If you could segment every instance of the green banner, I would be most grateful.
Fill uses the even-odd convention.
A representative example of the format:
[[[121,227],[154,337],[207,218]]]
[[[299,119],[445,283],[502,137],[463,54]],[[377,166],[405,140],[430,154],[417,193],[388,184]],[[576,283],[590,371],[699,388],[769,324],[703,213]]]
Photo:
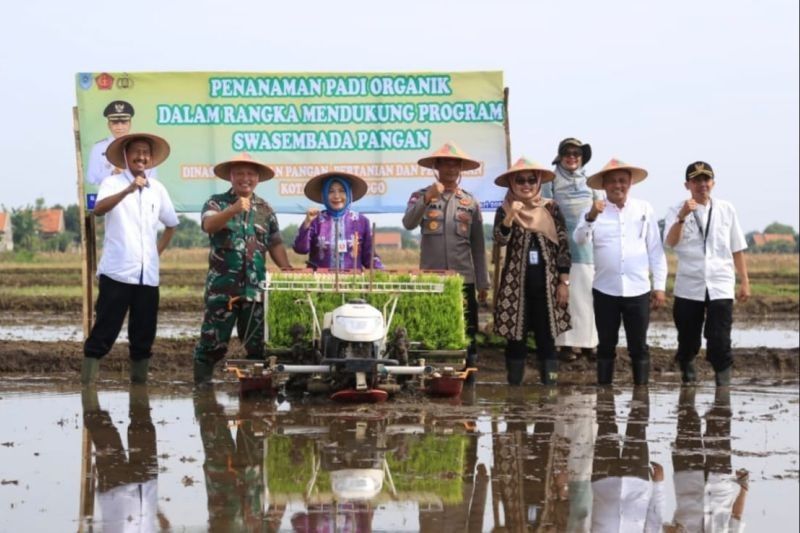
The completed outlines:
[[[454,72],[448,73],[83,73],[76,75],[81,144],[88,193],[94,192],[104,176],[116,171],[105,158],[103,150],[125,123],[112,123],[114,112],[134,112],[128,124],[131,132],[148,132],[164,137],[171,144],[171,155],[157,170],[157,177],[167,188],[178,211],[198,212],[209,195],[227,190],[229,184],[213,176],[213,165],[244,151],[275,169],[276,178],[260,185],[257,191],[280,213],[303,213],[312,203],[302,194],[306,181],[319,173],[337,170],[356,174],[368,180],[369,192],[356,206],[358,211],[377,213],[403,212],[411,192],[432,183],[433,172],[418,166],[416,161],[451,140],[482,164],[479,169],[463,173],[462,187],[477,195],[485,209],[499,205],[505,190],[495,186],[492,179],[506,169],[502,72]]]

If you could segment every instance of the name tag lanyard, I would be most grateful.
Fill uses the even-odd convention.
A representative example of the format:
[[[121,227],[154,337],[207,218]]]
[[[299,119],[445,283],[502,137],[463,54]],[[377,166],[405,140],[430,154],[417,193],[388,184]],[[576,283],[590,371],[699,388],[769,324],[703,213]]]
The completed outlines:
[[[696,209],[693,213],[695,219],[699,230],[703,237],[703,242],[704,254],[707,253],[706,246],[708,236],[712,220],[713,204],[709,198],[708,222],[704,228]]]

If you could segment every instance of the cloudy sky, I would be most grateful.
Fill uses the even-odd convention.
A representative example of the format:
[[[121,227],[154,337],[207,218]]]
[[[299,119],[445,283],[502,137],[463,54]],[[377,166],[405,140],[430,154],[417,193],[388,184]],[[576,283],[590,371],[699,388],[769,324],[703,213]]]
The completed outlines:
[[[122,2],[69,2],[27,0],[5,10],[0,42],[0,102],[5,133],[0,148],[5,175],[0,181],[0,204],[18,208],[42,196],[48,204],[77,202],[71,109],[75,102],[74,77],[75,72],[128,71],[376,72],[502,70],[509,89],[512,157],[523,155],[549,162],[559,139],[574,135],[592,144],[595,154],[588,171],[595,171],[614,155],[645,167],[651,174],[633,193],[652,202],[658,213],[687,196],[682,184],[685,165],[700,158],[713,164],[717,174],[716,196],[735,203],[745,231],[760,229],[775,220],[798,227],[798,97],[798,0],[724,1],[475,1],[408,0],[392,3],[348,0],[307,2],[181,0]]]

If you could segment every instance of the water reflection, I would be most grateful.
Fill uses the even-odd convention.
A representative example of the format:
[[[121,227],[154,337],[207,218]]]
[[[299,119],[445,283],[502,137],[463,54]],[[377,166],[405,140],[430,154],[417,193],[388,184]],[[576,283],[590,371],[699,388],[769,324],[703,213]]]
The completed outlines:
[[[731,453],[732,408],[729,389],[682,388],[679,392],[656,389],[479,387],[466,389],[461,402],[409,401],[368,406],[341,406],[307,399],[240,398],[230,386],[158,395],[155,426],[146,385],[102,396],[89,388],[82,393],[84,447],[80,528],[84,530],[149,530],[350,532],[379,531],[569,531],[692,531],[729,531],[741,526],[747,471],[735,471]],[[752,431],[759,419],[736,418],[738,460],[751,469],[767,462],[752,453],[764,447]],[[22,471],[18,445],[1,448],[6,472]],[[755,404],[739,393],[736,412],[752,412]],[[9,517],[19,525],[23,507],[12,501]],[[22,475],[6,473],[2,479],[23,479]],[[0,529],[14,529],[0,516]],[[10,494],[20,493],[13,485],[4,489]],[[759,506],[759,492],[748,505]]]
[[[169,521],[158,509],[158,473],[156,433],[151,416],[147,385],[131,385],[129,392],[129,423],[127,429],[128,450],[123,446],[122,439],[108,412],[101,409],[96,388],[90,386],[82,391],[83,420],[85,432],[84,449],[84,482],[81,493],[82,518],[85,524],[100,523],[102,531],[154,531],[157,525],[162,528],[169,528]],[[95,502],[99,505],[99,518],[94,520]],[[90,468],[92,456],[88,452],[94,447],[94,465]]]
[[[271,410],[271,405],[254,401],[241,402],[238,416],[228,416],[222,404],[218,402],[214,387],[205,387],[195,391],[193,396],[195,416],[199,425],[204,454],[203,468],[207,497],[209,531],[271,531],[272,519],[280,519],[281,512],[264,506],[265,501],[264,440],[269,431],[271,423],[269,416],[265,418],[260,415]]]
[[[598,430],[593,466],[592,481],[593,502],[592,515],[592,531],[660,531],[662,522],[664,470],[662,466],[654,461],[651,465],[647,431],[650,407],[649,390],[647,386],[638,386],[634,388],[624,437],[620,437],[617,426],[614,393],[610,387],[598,388],[596,410]]]
[[[677,431],[672,458],[673,463],[676,506],[672,522],[665,529],[669,531],[700,532],[705,531],[739,531],[743,524],[741,520],[749,483],[749,474],[743,468],[733,475],[731,456],[731,418],[730,389],[726,387],[716,388],[713,406],[706,414],[706,434],[701,433],[701,420],[695,406],[696,387],[683,386],[680,391]]]
[[[478,484],[473,482],[476,457],[474,423],[462,420],[454,421],[436,416],[432,411],[440,407],[377,410],[370,407],[344,410],[329,406],[303,407],[244,398],[239,403],[239,411],[230,415],[220,403],[212,387],[194,393],[195,413],[203,443],[209,531],[290,531],[303,532],[395,530],[468,530],[471,515],[475,532],[481,530],[488,477],[485,464],[478,470]]]

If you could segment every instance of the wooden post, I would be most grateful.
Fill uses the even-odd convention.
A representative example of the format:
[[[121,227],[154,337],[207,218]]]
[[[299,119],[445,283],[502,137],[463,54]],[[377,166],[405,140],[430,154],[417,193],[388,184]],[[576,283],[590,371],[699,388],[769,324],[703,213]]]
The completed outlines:
[[[507,169],[511,165],[510,125],[508,109],[509,89],[507,86],[503,91],[504,127]],[[499,279],[502,261],[502,247],[493,242],[492,249],[492,257],[491,261],[493,265],[492,286],[494,292],[497,288],[499,283]],[[494,296],[492,300],[494,301]]]
[[[80,140],[79,117],[77,107],[73,107],[73,128],[75,144],[78,200],[81,237],[82,321],[84,340],[88,337],[92,325],[93,279],[96,252],[95,243],[95,228],[93,215],[86,212],[84,180]],[[82,433],[81,456],[81,471],[79,511],[79,531],[84,531],[86,519],[93,517],[94,505],[94,476],[92,472],[92,443],[87,430],[84,426]]]
[[[82,433],[81,458],[81,472],[82,476],[80,488],[80,501],[79,532],[85,531],[86,525],[89,519],[93,518],[94,510],[94,491],[95,473],[92,464],[92,443],[88,429],[84,426]]]
[[[95,272],[96,258],[95,223],[93,214],[86,211],[86,204],[80,135],[78,108],[73,106],[73,125],[75,145],[79,215],[81,222],[81,268],[82,290],[82,321],[84,340],[88,337],[91,330],[93,317],[92,313],[93,295],[93,277]]]

